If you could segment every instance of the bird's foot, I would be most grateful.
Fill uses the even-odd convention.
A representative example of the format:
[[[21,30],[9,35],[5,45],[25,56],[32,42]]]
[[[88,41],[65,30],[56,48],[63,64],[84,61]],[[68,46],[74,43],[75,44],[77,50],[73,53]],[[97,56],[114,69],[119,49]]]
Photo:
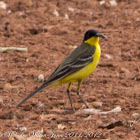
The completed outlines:
[[[85,103],[86,108],[89,109],[89,106]]]
[[[75,112],[75,108],[71,107],[73,108],[71,108],[73,112]]]

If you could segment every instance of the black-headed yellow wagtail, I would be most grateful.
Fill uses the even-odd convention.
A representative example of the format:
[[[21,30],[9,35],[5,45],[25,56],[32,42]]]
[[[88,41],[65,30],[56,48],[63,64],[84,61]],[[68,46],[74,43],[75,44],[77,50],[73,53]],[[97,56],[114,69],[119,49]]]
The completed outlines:
[[[77,93],[77,94],[83,102],[87,108],[89,108],[85,101],[84,100],[79,93],[80,89],[80,86],[83,80],[84,79],[92,73],[96,67],[99,61],[100,57],[101,51],[99,43],[99,37],[105,38],[105,36],[100,34],[98,31],[94,30],[88,30],[85,34],[84,39],[81,45],[74,50],[71,54],[66,57],[66,58],[56,69],[44,83],[36,90],[30,94],[15,107],[18,107],[31,97],[37,93],[41,91],[45,88],[48,88],[62,84],[69,83],[68,90],[67,88],[67,93],[69,98],[72,110],[74,110],[73,105],[72,107],[72,102],[70,94],[70,90],[71,88],[72,82],[78,82]]]

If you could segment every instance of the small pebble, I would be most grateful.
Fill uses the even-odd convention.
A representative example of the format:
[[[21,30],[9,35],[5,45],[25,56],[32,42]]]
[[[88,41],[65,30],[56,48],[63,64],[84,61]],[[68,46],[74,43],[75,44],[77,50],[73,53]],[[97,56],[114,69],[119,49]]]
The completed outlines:
[[[5,2],[1,1],[0,2],[0,8],[6,10],[7,6]]]
[[[102,105],[104,103],[100,102],[93,102],[92,105],[95,109],[99,109]]]
[[[22,131],[27,131],[27,128],[25,127],[20,127],[19,130]]]
[[[93,15],[93,11],[90,11],[90,15]]]
[[[115,0],[111,0],[109,1],[110,5],[115,6],[117,6],[117,2]]]
[[[8,10],[8,14],[11,14],[13,12],[10,10]]]
[[[10,83],[6,83],[4,86],[4,89],[12,89],[12,85]]]
[[[65,14],[65,19],[69,19],[69,18],[68,14]]]
[[[68,7],[68,11],[73,12],[74,12],[74,9],[70,7]]]
[[[59,129],[63,130],[67,128],[67,127],[61,124],[59,124],[58,126],[58,130]]]
[[[113,59],[111,55],[107,54],[103,55],[109,60],[112,60]]]
[[[19,15],[21,16],[25,16],[26,15],[25,12],[20,12]]]
[[[41,73],[38,77],[38,81],[40,82],[44,82],[44,75],[42,74]]]
[[[74,49],[78,47],[76,46],[75,46],[69,45],[69,48],[73,48]]]
[[[67,122],[70,124],[75,125],[77,123],[75,122]]]
[[[131,72],[129,70],[125,68],[121,68],[120,73],[124,73],[129,74]]]
[[[101,2],[100,0],[100,5],[106,4],[105,3],[105,1],[103,0]]]
[[[43,105],[40,101],[38,105],[38,106],[40,109],[43,108]]]
[[[140,114],[138,113],[134,113],[133,112],[132,117],[136,119],[140,119]]]
[[[53,14],[57,17],[59,16],[59,14],[57,10],[54,10]]]

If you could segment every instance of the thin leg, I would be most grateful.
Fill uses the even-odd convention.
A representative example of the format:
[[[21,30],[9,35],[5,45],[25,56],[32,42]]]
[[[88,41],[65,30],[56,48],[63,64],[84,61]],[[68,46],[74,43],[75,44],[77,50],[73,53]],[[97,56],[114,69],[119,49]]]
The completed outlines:
[[[83,80],[80,80],[78,81],[77,94],[85,105],[87,109],[88,107],[89,109],[89,107],[84,100],[80,94],[79,95],[80,88],[82,81]]]
[[[67,91],[67,92],[71,106],[71,108],[74,112],[76,110],[73,108],[72,103],[70,92],[71,87],[72,83],[69,83],[69,85]]]

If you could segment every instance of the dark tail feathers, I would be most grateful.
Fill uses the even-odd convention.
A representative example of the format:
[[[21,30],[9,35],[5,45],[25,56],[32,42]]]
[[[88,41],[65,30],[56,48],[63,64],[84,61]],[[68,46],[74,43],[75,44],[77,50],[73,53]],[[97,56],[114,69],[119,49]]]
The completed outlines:
[[[44,84],[43,85],[38,88],[38,89],[31,93],[24,99],[15,107],[17,108],[23,104],[23,103],[34,95],[43,90],[43,89],[48,85]]]

